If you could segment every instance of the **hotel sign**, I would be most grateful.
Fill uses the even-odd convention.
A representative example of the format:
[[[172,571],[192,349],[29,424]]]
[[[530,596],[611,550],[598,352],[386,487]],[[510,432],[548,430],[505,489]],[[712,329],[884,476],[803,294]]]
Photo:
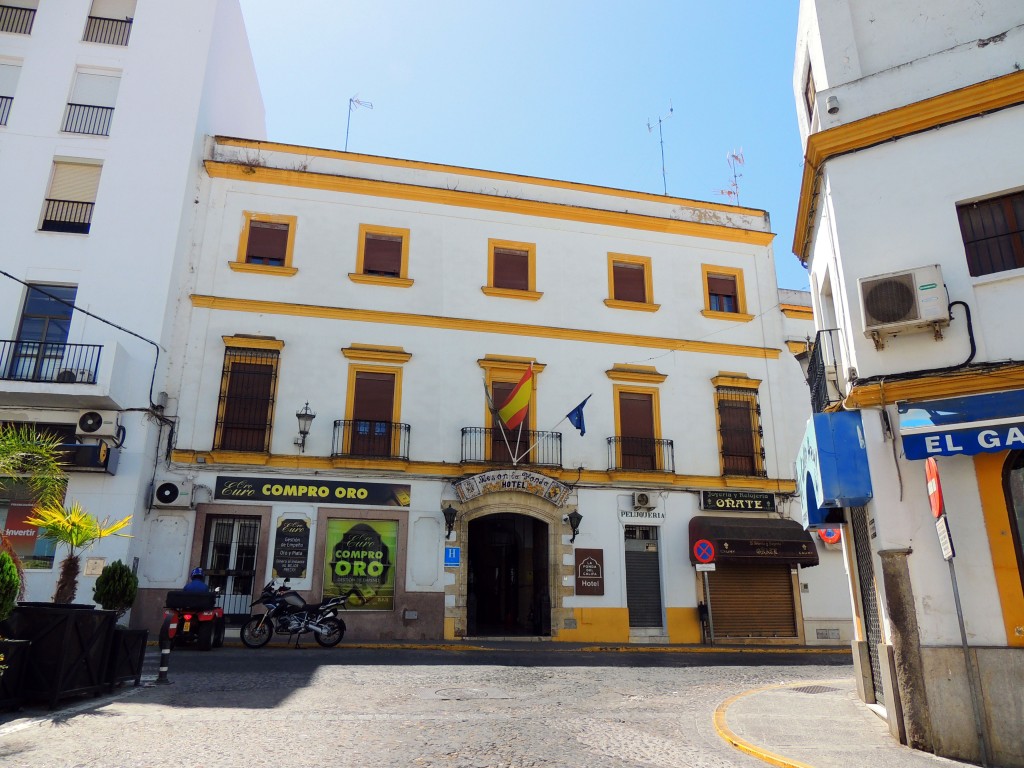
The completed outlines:
[[[700,502],[701,509],[719,511],[776,511],[776,502],[774,494],[762,492],[730,491],[701,491]]]
[[[460,502],[465,502],[485,494],[506,491],[513,491],[530,494],[543,498],[558,507],[563,506],[570,494],[570,488],[553,478],[540,474],[524,470],[511,469],[507,470],[490,471],[471,476],[455,483],[454,487]]]
[[[604,595],[604,572],[603,549],[575,549],[575,595]]]

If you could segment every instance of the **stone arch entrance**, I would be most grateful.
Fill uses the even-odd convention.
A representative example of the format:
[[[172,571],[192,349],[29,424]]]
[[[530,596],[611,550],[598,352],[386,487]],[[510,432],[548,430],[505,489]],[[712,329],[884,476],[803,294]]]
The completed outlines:
[[[539,637],[556,635],[562,621],[564,597],[572,592],[571,587],[563,587],[563,577],[572,576],[572,566],[563,566],[572,550],[562,518],[576,507],[572,503],[559,507],[535,496],[509,490],[470,500],[460,507],[449,545],[461,548],[461,565],[455,573],[454,583],[446,586],[446,637]]]

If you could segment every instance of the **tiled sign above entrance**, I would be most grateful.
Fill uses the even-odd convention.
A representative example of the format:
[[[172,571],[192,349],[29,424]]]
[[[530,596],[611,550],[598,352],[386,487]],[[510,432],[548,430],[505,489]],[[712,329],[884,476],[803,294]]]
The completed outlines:
[[[523,470],[501,470],[481,473],[456,482],[454,486],[460,502],[465,502],[485,494],[508,491],[512,491],[530,494],[543,498],[560,508],[567,500],[571,491],[569,487],[554,479],[541,474]]]

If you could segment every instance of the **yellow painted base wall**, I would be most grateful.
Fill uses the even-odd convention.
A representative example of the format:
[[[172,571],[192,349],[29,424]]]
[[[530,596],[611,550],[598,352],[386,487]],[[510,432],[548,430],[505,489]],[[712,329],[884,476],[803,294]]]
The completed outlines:
[[[456,638],[455,633],[456,619],[452,617],[444,617],[444,640],[452,640],[459,639],[461,638]]]
[[[673,644],[701,644],[701,630],[699,616],[697,608],[674,608],[668,607],[666,611],[666,619],[669,642]]]
[[[628,608],[575,608],[572,613],[576,621],[577,629],[559,629],[554,640],[565,642],[595,642],[628,643],[630,634]]]

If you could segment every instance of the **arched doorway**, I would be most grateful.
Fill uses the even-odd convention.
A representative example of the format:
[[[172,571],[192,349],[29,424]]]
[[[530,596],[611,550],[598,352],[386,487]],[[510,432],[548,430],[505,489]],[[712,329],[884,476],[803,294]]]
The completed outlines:
[[[551,634],[551,606],[549,580],[548,524],[541,520],[524,514],[500,513],[480,517],[469,522],[468,531],[467,635],[474,636],[547,636]]]

